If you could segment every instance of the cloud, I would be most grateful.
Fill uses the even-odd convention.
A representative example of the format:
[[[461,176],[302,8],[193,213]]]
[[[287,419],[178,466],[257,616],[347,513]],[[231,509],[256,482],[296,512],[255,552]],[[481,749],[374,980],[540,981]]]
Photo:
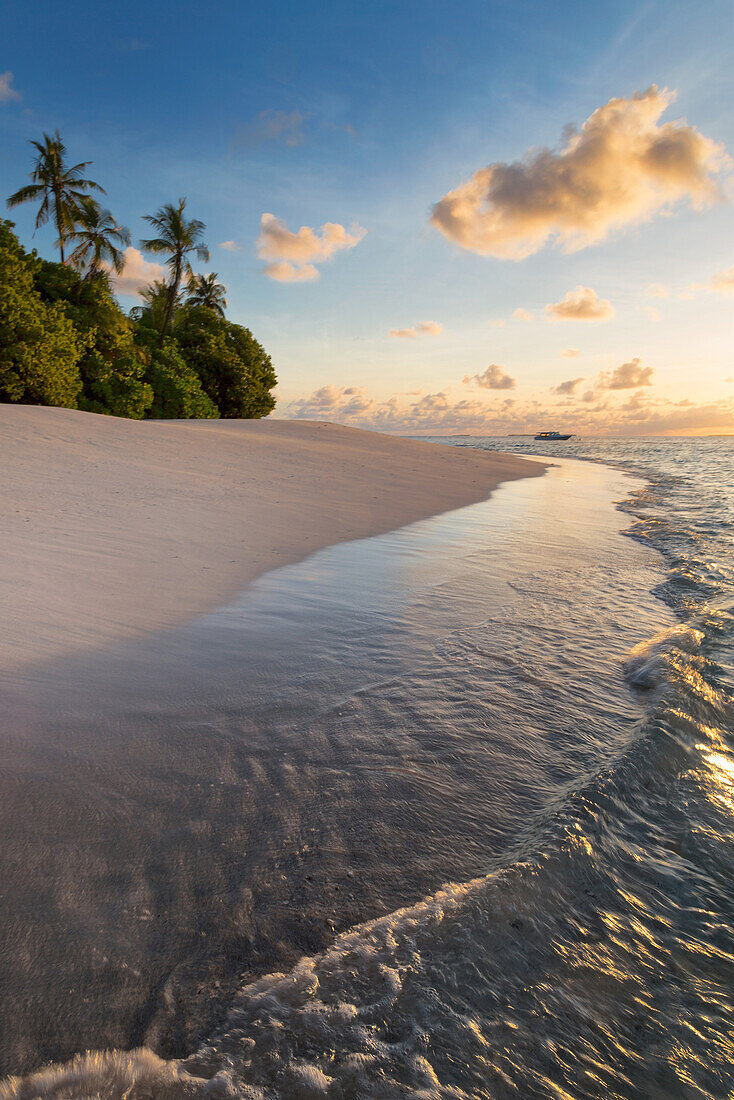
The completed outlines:
[[[0,74],[0,103],[6,102],[21,101],[21,93],[12,86],[13,74],[10,70]]]
[[[492,327],[500,328],[506,326],[506,321],[503,319],[499,319],[495,320],[491,320],[488,324]]]
[[[718,293],[726,295],[730,294],[734,294],[734,267],[712,275],[710,288]]]
[[[219,243],[218,247],[225,250],[230,251],[242,251],[245,247],[234,240],[228,240]]]
[[[558,395],[573,395],[578,385],[585,380],[582,376],[578,378],[570,379],[562,382],[550,391]]]
[[[121,52],[130,52],[134,53],[146,51],[150,48],[150,42],[134,38],[132,38],[119,43],[119,48]]]
[[[309,281],[319,278],[319,273],[315,264],[328,260],[338,251],[354,248],[365,236],[367,230],[355,225],[348,231],[340,224],[327,222],[322,226],[320,234],[310,227],[303,226],[295,233],[289,230],[285,222],[269,213],[263,213],[261,220],[261,230],[257,245],[259,257],[266,261],[265,274],[274,280],[286,282]]]
[[[649,284],[646,289],[646,292],[649,296],[661,299],[669,297],[670,289],[663,284]]]
[[[622,364],[611,372],[603,372],[600,377],[599,388],[609,390],[619,390],[632,389],[652,385],[653,367],[642,368],[640,358],[636,358]]]
[[[491,364],[483,373],[470,376],[466,376],[463,380],[463,384],[468,385],[474,385],[484,389],[499,390],[503,390],[515,388],[516,384],[516,380],[507,374],[503,367],[496,364]]]
[[[569,358],[576,358],[580,357],[580,351],[575,348],[568,348],[563,350],[559,353],[560,357]]]
[[[641,308],[651,322],[658,322],[661,320],[661,316],[659,310],[653,307],[649,306],[643,306]]]
[[[529,322],[533,320],[533,314],[527,310],[521,307],[519,307],[513,311],[513,318],[525,322]]]
[[[296,418],[323,419],[376,430],[406,434],[469,434],[480,435],[535,432],[558,417],[558,403],[530,398],[522,402],[511,397],[480,395],[473,398],[455,398],[449,390],[433,393],[396,393],[384,399],[377,399],[364,388],[325,386],[311,395],[292,402],[287,414]],[[575,433],[609,435],[615,437],[734,428],[734,399],[701,406],[690,401],[676,402],[651,398],[649,391],[635,393],[622,400],[614,394],[589,391],[579,402],[565,404],[563,416],[565,430]]]
[[[546,305],[545,310],[548,319],[555,321],[593,321],[604,322],[614,316],[615,310],[609,301],[600,299],[592,288],[579,285],[575,290],[568,292],[563,300],[557,303]]]
[[[331,418],[336,412],[339,420],[349,420],[367,413],[375,404],[374,399],[368,396],[364,387],[339,387],[328,385],[315,391],[310,396],[291,403],[290,409],[292,417],[296,419],[314,419]]]
[[[579,130],[568,128],[559,152],[545,148],[527,153],[523,160],[510,163],[496,162],[477,171],[470,180],[448,193],[434,206],[431,221],[448,239],[469,250],[506,259],[519,260],[537,252],[553,239],[568,253],[600,242],[614,231],[648,220],[686,200],[698,209],[721,197],[713,176],[729,164],[722,147],[682,120],[660,124],[660,117],[675,99],[675,93],[652,86],[627,98],[616,98],[594,111]]]
[[[241,127],[234,138],[233,145],[249,145],[254,146],[272,143],[283,145],[290,148],[303,144],[307,138],[302,128],[310,116],[297,110],[287,111],[269,109],[261,112],[249,123]]]
[[[403,339],[407,338],[409,339],[416,338],[422,335],[438,335],[442,333],[443,329],[443,324],[433,321],[421,322],[411,328],[397,330],[392,328],[389,332],[389,336]]]
[[[146,260],[140,251],[131,246],[125,249],[125,265],[121,275],[111,271],[108,264],[103,264],[106,270],[110,271],[111,284],[116,292],[123,295],[136,296],[140,290],[155,280],[163,279],[166,275],[166,269],[161,265]]]

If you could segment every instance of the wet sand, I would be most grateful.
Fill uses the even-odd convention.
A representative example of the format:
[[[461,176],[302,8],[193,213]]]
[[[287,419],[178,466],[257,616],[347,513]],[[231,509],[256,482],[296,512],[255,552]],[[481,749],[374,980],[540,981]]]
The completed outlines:
[[[0,672],[180,624],[231,599],[256,577],[331,544],[386,532],[423,518],[485,499],[501,482],[541,474],[546,465],[513,456],[488,455],[317,422],[276,421],[221,421],[137,422],[62,409],[0,405],[0,458],[4,472],[0,520],[0,584],[4,625],[0,640]]]

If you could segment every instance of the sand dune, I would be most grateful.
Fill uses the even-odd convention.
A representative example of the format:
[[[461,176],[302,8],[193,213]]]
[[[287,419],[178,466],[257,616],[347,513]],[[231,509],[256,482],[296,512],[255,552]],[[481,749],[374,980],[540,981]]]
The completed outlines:
[[[230,599],[256,576],[333,543],[381,533],[433,514],[483,500],[500,482],[542,473],[545,465],[509,455],[489,454],[402,439],[321,422],[281,421],[135,422],[62,409],[4,405],[0,407],[0,455],[4,480],[0,510],[0,583],[4,624],[0,639],[0,670],[18,670],[32,662],[174,625]]]

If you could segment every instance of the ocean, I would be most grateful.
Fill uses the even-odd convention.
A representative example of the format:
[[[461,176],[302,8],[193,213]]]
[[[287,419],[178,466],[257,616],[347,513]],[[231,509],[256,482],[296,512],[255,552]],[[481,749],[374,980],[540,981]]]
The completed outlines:
[[[734,439],[575,440],[543,446],[525,438],[442,440],[456,445],[552,456],[545,477],[503,485],[488,501],[373,539],[337,546],[261,578],[236,602],[184,628],[100,654],[33,669],[6,688],[0,797],[3,968],[0,977],[0,1071],[32,1076],[0,1085],[0,1097],[62,1096],[480,1098],[725,1098],[734,1091],[734,544]],[[77,1051],[117,1049],[62,1066]]]

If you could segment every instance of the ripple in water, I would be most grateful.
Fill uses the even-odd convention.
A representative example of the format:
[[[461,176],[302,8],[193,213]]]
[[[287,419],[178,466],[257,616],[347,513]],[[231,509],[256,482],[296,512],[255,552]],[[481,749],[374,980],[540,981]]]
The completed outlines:
[[[570,445],[649,477],[640,487],[595,466],[575,465],[502,489],[490,503],[365,544],[314,558],[304,615],[292,612],[304,575],[274,574],[228,617],[214,617],[159,656],[153,680],[164,671],[173,710],[144,719],[162,741],[192,708],[176,677],[190,681],[207,651],[208,687],[189,687],[209,725],[249,745],[250,793],[258,781],[282,797],[289,766],[298,772],[290,787],[292,836],[315,823],[313,871],[319,865],[337,933],[282,972],[231,986],[219,1016],[185,1061],[159,1061],[149,1052],[101,1055],[0,1087],[0,1096],[487,1097],[723,1097],[731,1095],[734,969],[731,857],[734,778],[732,683],[731,502],[720,495],[734,452],[727,442]],[[288,924],[276,915],[288,899],[260,865],[237,865],[263,915],[281,930],[281,957],[288,957]],[[145,658],[117,655],[90,678],[113,701],[124,696],[120,669]],[[625,497],[638,546],[620,539],[604,496]],[[333,888],[358,867],[360,896],[332,906]],[[232,658],[246,651],[250,667],[238,692],[232,685]],[[290,681],[272,656],[282,653],[301,661]],[[243,790],[243,761],[232,751],[228,760],[235,786]],[[353,592],[338,590],[349,551]],[[96,1010],[86,1019],[91,1035],[105,1035]],[[260,641],[261,664],[250,657],[248,630]],[[38,720],[34,736],[47,746],[51,727]],[[320,910],[309,895],[299,897],[301,914]],[[161,951],[138,946],[149,968]],[[64,697],[59,683],[50,684],[47,703]],[[666,576],[645,546],[663,551]],[[97,712],[88,744],[106,727]],[[263,736],[258,774],[253,765],[257,735]],[[376,917],[349,929],[349,914]],[[284,684],[277,707],[271,701],[275,682]],[[176,902],[169,899],[166,920],[175,923]],[[110,933],[107,950],[126,952]]]

